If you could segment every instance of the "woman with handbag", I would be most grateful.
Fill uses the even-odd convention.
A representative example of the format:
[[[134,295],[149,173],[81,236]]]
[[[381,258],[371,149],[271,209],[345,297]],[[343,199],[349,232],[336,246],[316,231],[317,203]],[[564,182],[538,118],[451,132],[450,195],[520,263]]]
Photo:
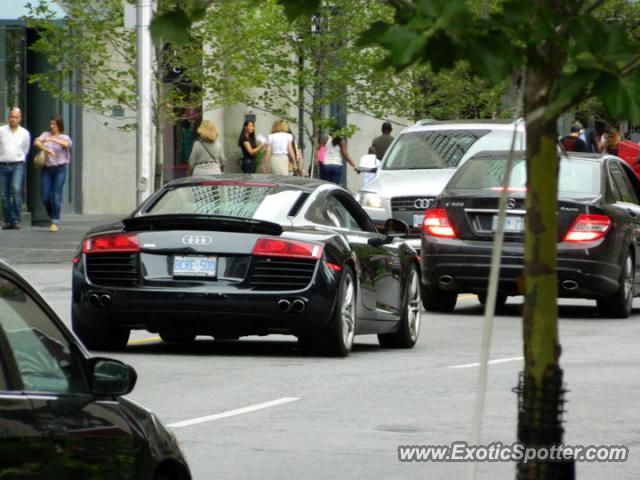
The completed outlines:
[[[218,140],[219,134],[219,130],[215,124],[208,120],[204,120],[197,130],[200,138],[195,142],[189,158],[189,173],[194,176],[211,175],[216,175],[222,173],[226,159],[223,148]]]
[[[44,164],[41,170],[41,194],[43,203],[50,218],[49,232],[55,232],[59,231],[61,204],[62,204],[63,188],[66,178],[67,166],[70,162],[70,149],[72,145],[72,139],[63,133],[64,125],[62,117],[54,116],[49,119],[49,132],[43,132],[34,142],[34,146],[44,152],[46,156]]]

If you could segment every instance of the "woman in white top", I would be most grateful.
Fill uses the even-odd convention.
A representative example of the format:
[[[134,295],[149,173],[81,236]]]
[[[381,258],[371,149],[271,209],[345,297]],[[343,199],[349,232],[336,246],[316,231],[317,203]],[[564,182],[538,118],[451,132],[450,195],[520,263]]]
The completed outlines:
[[[268,137],[267,144],[267,150],[264,158],[263,169],[263,173],[269,173],[277,175],[283,175],[287,176],[289,173],[289,162],[295,163],[295,154],[293,148],[293,137],[288,131],[288,123],[281,119],[273,123],[272,132]]]
[[[357,174],[359,172],[355,163],[351,158],[346,147],[346,141],[343,137],[339,136],[335,133],[330,137],[326,143],[326,149],[324,157],[323,167],[321,170],[321,179],[335,183],[339,185],[342,177],[343,166],[345,161],[352,165]]]

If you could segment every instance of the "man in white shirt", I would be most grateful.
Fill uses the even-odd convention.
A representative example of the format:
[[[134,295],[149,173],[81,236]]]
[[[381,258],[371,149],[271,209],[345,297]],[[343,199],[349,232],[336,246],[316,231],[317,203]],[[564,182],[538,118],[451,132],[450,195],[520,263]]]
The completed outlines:
[[[10,111],[7,125],[0,126],[0,191],[2,200],[4,219],[3,230],[20,229],[23,184],[27,155],[30,149],[31,141],[29,132],[19,125],[22,119],[21,111],[16,107]]]

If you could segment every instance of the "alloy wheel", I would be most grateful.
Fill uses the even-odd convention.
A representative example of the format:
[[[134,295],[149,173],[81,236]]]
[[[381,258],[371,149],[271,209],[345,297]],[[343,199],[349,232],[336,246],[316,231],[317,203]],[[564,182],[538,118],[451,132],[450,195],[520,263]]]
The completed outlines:
[[[409,286],[407,307],[407,322],[410,336],[412,341],[416,340],[419,334],[421,318],[421,291],[419,283],[419,279],[417,271],[413,270],[409,282]]]
[[[353,279],[351,275],[347,275],[343,287],[343,298],[341,308],[342,331],[344,346],[348,349],[350,349],[353,342],[355,331],[355,291]]]
[[[634,269],[633,260],[631,255],[627,255],[625,259],[624,270],[624,287],[625,301],[631,310],[633,299],[634,275]]]

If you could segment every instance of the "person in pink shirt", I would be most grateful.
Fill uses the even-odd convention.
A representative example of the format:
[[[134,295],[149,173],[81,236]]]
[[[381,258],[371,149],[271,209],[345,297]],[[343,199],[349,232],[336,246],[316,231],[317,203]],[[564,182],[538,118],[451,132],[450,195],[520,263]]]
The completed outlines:
[[[46,152],[46,161],[41,173],[41,193],[43,202],[51,220],[49,231],[57,232],[59,228],[63,188],[67,172],[67,166],[70,162],[70,150],[72,143],[71,138],[63,133],[64,129],[63,119],[59,116],[52,116],[49,122],[49,132],[43,132],[34,142],[35,147]]]

